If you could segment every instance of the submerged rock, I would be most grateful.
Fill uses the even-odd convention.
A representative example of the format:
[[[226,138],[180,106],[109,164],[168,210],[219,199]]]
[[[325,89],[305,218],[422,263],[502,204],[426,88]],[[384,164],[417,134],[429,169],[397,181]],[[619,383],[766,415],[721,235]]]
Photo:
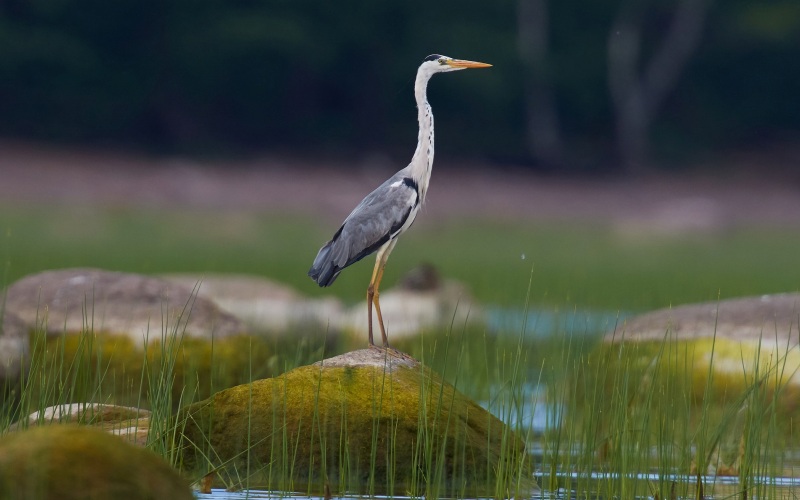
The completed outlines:
[[[288,491],[323,492],[328,487],[336,494],[351,493],[433,495],[491,494],[500,483],[503,495],[533,486],[527,471],[523,442],[506,425],[412,358],[397,352],[373,348],[356,351],[289,371],[283,375],[227,389],[202,402],[190,406],[178,416],[179,425],[184,427],[182,454],[184,466],[195,472],[217,471],[232,478],[249,470],[248,484]]]
[[[149,499],[194,499],[193,495],[186,481],[160,457],[153,452],[124,443],[118,438],[96,429],[71,425],[51,425],[8,434],[0,438],[0,498],[7,499],[67,500],[76,499],[124,499],[128,500]]]

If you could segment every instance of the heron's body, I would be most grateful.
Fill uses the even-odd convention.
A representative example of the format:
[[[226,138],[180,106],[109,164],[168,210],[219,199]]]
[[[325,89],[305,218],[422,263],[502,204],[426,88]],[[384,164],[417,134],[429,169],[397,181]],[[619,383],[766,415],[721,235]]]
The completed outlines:
[[[321,286],[330,286],[343,269],[389,244],[412,224],[421,206],[421,201],[418,191],[418,185],[403,168],[366,197],[351,213],[333,237],[320,251],[309,274]]]
[[[308,274],[321,286],[330,286],[344,268],[377,251],[378,255],[367,295],[368,305],[369,344],[373,346],[372,323],[372,304],[376,308],[384,346],[388,346],[388,340],[380,311],[378,286],[381,280],[385,264],[399,236],[411,226],[424,202],[430,178],[434,154],[434,133],[433,114],[426,95],[427,83],[434,73],[469,68],[486,67],[490,65],[469,61],[461,61],[438,55],[431,55],[424,60],[417,73],[414,90],[418,109],[419,133],[417,148],[409,165],[396,173],[363,199],[350,214],[330,241],[321,248]]]

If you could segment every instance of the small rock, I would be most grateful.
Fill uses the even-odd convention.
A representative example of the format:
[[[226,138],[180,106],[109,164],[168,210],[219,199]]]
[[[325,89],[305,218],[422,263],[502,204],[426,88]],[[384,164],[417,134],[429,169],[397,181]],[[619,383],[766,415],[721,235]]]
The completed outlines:
[[[26,277],[11,285],[7,291],[6,308],[24,321],[28,328],[40,328],[52,336],[67,332],[94,331],[128,335],[135,341],[161,339],[164,334],[176,332],[199,338],[225,337],[247,330],[244,324],[206,299],[193,295],[192,290],[158,278],[96,269],[64,269],[44,272]]]
[[[91,403],[73,403],[48,407],[44,410],[31,413],[26,421],[28,426],[48,424],[63,424],[70,423],[94,426],[112,434],[122,437],[127,441],[137,445],[144,446],[147,442],[150,425],[151,412],[145,409],[107,404]],[[12,429],[20,429],[19,423],[14,425]]]
[[[442,285],[442,276],[432,264],[424,263],[412,269],[402,277],[398,285],[398,288],[411,291],[430,291],[439,289]]]
[[[16,380],[22,372],[23,368],[28,367],[30,346],[29,337],[29,327],[18,317],[14,314],[8,311],[4,312],[0,310],[0,386],[3,386],[3,381],[12,380]]]
[[[261,332],[282,333],[290,332],[294,329],[307,328],[311,325],[316,326],[325,326],[338,323],[342,312],[341,302],[334,298],[312,299],[304,297],[290,287],[259,277],[244,275],[211,274],[207,275],[179,274],[169,274],[162,277],[185,288],[196,289],[199,296],[213,301],[222,309],[248,324],[253,330]]]
[[[151,451],[130,445],[100,430],[76,425],[52,425],[10,433],[0,438],[0,498],[12,500],[32,499],[43,500],[111,499],[142,500],[162,499],[190,500],[194,498],[188,483],[160,457]]]

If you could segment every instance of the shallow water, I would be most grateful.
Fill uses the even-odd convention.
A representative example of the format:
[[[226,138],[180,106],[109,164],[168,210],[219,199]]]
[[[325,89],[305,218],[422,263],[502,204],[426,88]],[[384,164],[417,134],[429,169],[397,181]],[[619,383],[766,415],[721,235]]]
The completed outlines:
[[[583,309],[562,311],[549,309],[532,309],[524,310],[516,308],[504,308],[495,306],[487,308],[486,315],[487,327],[492,333],[517,335],[523,330],[533,338],[547,338],[560,333],[569,332],[572,336],[581,335],[593,336],[614,330],[623,320],[632,314],[622,311],[610,311]]]
[[[573,335],[595,336],[614,329],[629,314],[610,311],[569,311],[565,312],[542,310],[523,311],[511,309],[493,308],[487,312],[489,330],[499,334],[506,333],[517,334],[523,330],[533,338],[542,339],[569,332]],[[611,491],[609,495],[597,495],[596,490],[608,491],[607,485],[622,481],[629,481],[647,492],[647,484],[677,484],[677,491],[688,492],[682,496],[678,493],[675,498],[685,500],[698,498],[696,488],[698,477],[680,474],[661,475],[653,473],[643,473],[624,476],[614,473],[540,472],[533,473],[539,485],[558,484],[557,490],[532,492],[531,499],[563,500],[620,498],[617,492]],[[480,405],[511,426],[519,429],[530,431],[531,441],[527,448],[535,463],[542,464],[547,460],[538,438],[548,430],[558,428],[564,413],[558,404],[546,400],[546,386],[533,383],[523,383],[516,405],[522,405],[509,414],[495,407],[488,401],[479,401]],[[800,476],[800,466],[800,450],[787,453],[784,457],[785,477],[749,477],[748,495],[743,497],[738,477],[718,476],[700,476],[705,498],[711,500],[728,498],[800,499]],[[323,500],[322,496],[309,496],[299,493],[254,490],[231,492],[215,488],[210,495],[195,493],[198,500],[232,500],[277,498]],[[767,496],[755,497],[760,487],[766,487]],[[368,497],[353,495],[332,498],[356,499]],[[635,496],[630,498],[653,499],[651,494]],[[395,496],[394,498],[405,499],[411,497]],[[580,487],[591,491],[576,491]],[[385,496],[375,496],[371,498],[390,498]]]
[[[797,499],[800,494],[800,478],[790,477],[761,477],[751,478],[752,483],[749,487],[750,494],[746,497],[742,497],[741,484],[738,477],[720,476],[701,476],[705,498],[710,500],[728,498],[760,498],[751,493],[758,490],[758,486],[766,486],[768,491],[768,498],[787,499]],[[619,474],[609,473],[593,473],[587,476],[576,473],[555,473],[557,478],[572,485],[572,488],[563,488],[555,492],[544,492],[534,495],[534,499],[543,498],[562,499],[583,498],[587,497],[585,493],[576,492],[574,488],[579,481],[589,479],[589,484],[621,479]],[[676,496],[681,499],[696,499],[696,493],[697,477],[678,474],[661,476],[653,473],[630,475],[626,478],[644,483],[672,483],[689,486],[689,496]],[[535,475],[540,484],[550,479],[549,475]],[[589,498],[605,498],[598,495],[589,495]],[[651,496],[639,496],[638,498],[654,498]]]
[[[479,401],[478,404],[512,427],[526,431],[530,430],[535,435],[539,435],[550,429],[557,427],[561,417],[561,412],[559,407],[546,401],[546,390],[545,385],[526,383],[521,385],[521,399],[515,403],[519,406],[512,412],[504,412],[488,401]]]
[[[270,499],[325,500],[320,496],[308,496],[296,493],[284,492],[257,491],[255,490],[230,492],[220,489],[215,489],[209,494],[194,493],[198,500],[225,500]],[[737,477],[725,477],[703,476],[702,481],[706,499],[741,498],[741,486]],[[786,499],[797,499],[800,495],[800,478],[778,477],[762,477],[753,479],[755,485],[769,485],[769,498]],[[644,482],[658,483],[669,482],[692,485],[690,496],[677,496],[682,500],[696,499],[694,486],[698,478],[692,476],[678,475],[659,476],[658,474],[639,474],[628,478]],[[556,491],[542,491],[532,494],[531,500],[545,499],[550,500],[568,500],[580,498],[604,499],[603,496],[578,492],[569,488],[561,488]],[[612,473],[592,473],[588,477],[575,473],[557,473],[556,476],[559,480],[574,484],[586,479],[592,482],[598,482],[619,479],[619,476]],[[549,480],[549,476],[537,474],[537,480],[541,484]],[[332,498],[352,499],[367,498],[359,496],[336,496]],[[410,497],[396,496],[390,498],[403,499],[409,499]],[[634,498],[649,499],[653,496],[640,496]],[[373,496],[379,499],[389,498],[385,496]],[[745,498],[759,498],[752,495]]]

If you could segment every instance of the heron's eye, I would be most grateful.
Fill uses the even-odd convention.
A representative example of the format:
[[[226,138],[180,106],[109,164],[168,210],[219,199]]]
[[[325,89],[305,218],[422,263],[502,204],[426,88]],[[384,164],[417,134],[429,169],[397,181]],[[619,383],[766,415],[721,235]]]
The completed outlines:
[[[446,59],[444,58],[440,58],[439,60],[438,58],[438,63],[441,65],[445,65],[446,63]]]

